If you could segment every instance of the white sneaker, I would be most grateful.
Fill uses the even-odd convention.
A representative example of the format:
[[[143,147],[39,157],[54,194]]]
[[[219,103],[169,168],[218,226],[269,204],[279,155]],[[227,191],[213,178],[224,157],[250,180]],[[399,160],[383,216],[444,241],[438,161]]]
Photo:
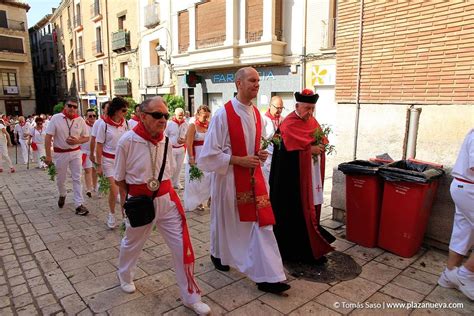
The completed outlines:
[[[193,310],[196,314],[201,315],[206,315],[210,314],[211,310],[209,306],[201,301],[200,301],[193,304],[185,304],[183,305]]]
[[[117,273],[120,283],[121,289],[125,292],[130,294],[135,292],[136,290],[136,289],[135,285],[133,281],[131,283],[127,283],[122,280],[119,273]]]
[[[107,226],[112,229],[116,227],[116,221],[115,214],[109,213],[107,219]]]
[[[445,288],[456,288],[455,284],[452,283],[449,279],[447,275],[453,273],[457,268],[450,270],[447,268],[445,268],[442,273],[438,280],[438,285]]]
[[[469,279],[466,277],[459,274],[459,268],[455,268],[450,270],[447,270],[447,268],[443,274],[445,275],[448,282],[445,284],[453,285],[452,287],[457,289],[461,291],[464,295],[468,297],[469,299],[474,300],[474,280]],[[442,285],[438,282],[438,284]]]

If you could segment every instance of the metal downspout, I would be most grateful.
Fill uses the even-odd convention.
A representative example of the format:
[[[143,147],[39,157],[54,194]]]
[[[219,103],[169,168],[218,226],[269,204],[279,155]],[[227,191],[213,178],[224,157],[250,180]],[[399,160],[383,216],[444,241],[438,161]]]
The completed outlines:
[[[303,28],[302,33],[303,38],[302,42],[301,65],[301,80],[300,78],[301,83],[301,87],[300,91],[304,89],[306,85],[306,38],[307,18],[307,0],[304,0],[303,5],[303,19],[302,24]]]
[[[363,18],[364,0],[361,0],[360,5],[360,11],[359,32],[359,36],[358,59],[357,74],[356,97],[356,111],[355,126],[354,143],[353,160],[357,159],[357,149],[358,135],[359,127],[360,105],[360,95],[361,73],[361,69],[362,47],[363,23]]]

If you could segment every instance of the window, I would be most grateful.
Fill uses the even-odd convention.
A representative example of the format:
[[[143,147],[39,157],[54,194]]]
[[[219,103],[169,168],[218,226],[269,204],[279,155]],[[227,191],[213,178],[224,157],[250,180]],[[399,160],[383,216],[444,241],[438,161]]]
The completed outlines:
[[[0,51],[7,51],[17,53],[24,53],[23,44],[23,40],[20,38],[11,37],[5,36],[1,36],[0,34]]]
[[[100,64],[98,66],[98,86],[99,84],[98,90],[105,90],[103,89],[104,81],[103,70],[103,66],[104,65]]]
[[[120,64],[120,76],[124,78],[128,77],[128,64],[127,62],[123,62],[121,63]]]
[[[17,81],[16,74],[17,73],[12,70],[0,70],[1,75],[2,85],[3,87],[8,86],[17,86]]]
[[[123,16],[118,17],[118,29],[120,30],[124,30],[125,28],[126,15],[121,15]]]
[[[101,53],[102,51],[102,46],[101,31],[101,27],[97,27],[96,30],[96,53]]]
[[[2,10],[0,10],[0,27],[6,28],[8,27],[6,11]]]

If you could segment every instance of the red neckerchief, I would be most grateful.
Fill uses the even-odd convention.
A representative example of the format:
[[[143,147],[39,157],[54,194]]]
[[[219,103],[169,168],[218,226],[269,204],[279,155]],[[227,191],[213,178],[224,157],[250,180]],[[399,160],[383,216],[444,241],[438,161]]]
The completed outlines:
[[[259,226],[275,225],[275,219],[265,184],[262,171],[260,165],[255,168],[252,176],[252,169],[242,167],[237,165],[233,165],[235,187],[238,212],[240,221],[245,222],[258,222]],[[256,131],[254,152],[247,153],[243,128],[240,117],[236,113],[231,101],[228,101],[225,105],[229,133],[233,155],[242,157],[249,155],[256,155],[260,149],[261,129],[261,117],[259,111],[255,106],[251,105],[255,115],[256,123]],[[252,187],[252,180],[254,180],[254,186]]]
[[[134,132],[141,137],[146,140],[149,141],[156,146],[163,138],[164,137],[163,133],[158,134],[156,137],[152,137],[150,133],[146,130],[142,122],[140,120],[138,123],[133,129]]]
[[[139,122],[140,120],[138,116],[136,115],[134,115],[130,118],[133,120]]]
[[[302,120],[294,111],[283,120],[280,129],[283,143],[287,151],[299,151],[300,188],[300,196],[307,230],[313,255],[316,259],[333,250],[335,250],[325,240],[321,235],[317,227],[318,223],[313,199],[312,174],[311,167],[313,163],[311,151],[311,145],[314,141],[313,134],[316,129],[321,128],[315,117],[311,117],[306,121]],[[321,156],[320,172],[322,180],[324,179],[325,157],[324,152]],[[328,139],[324,139],[322,143],[328,143]]]
[[[184,122],[185,124],[185,120],[184,119],[180,121],[177,120],[176,117],[173,117],[172,120],[174,122],[179,126],[183,124]]]
[[[279,127],[281,123],[281,116],[277,117],[271,114],[270,110],[269,108],[265,114],[265,116],[266,116],[271,119],[272,122],[275,130],[277,130]]]
[[[85,120],[86,124],[91,127],[95,124],[90,124],[88,120]]]
[[[78,117],[80,116],[77,113],[72,115],[70,115],[68,114],[66,109],[65,109],[61,112],[64,114],[65,118],[67,118],[71,120],[73,120]]]
[[[207,130],[208,128],[209,123],[207,122],[204,123],[199,121],[200,120],[196,120],[195,123],[195,125],[203,128]]]
[[[108,124],[112,126],[117,127],[117,128],[122,126],[125,120],[124,119],[123,117],[119,123],[118,121],[118,123],[114,121],[108,116],[107,115],[104,119],[104,121]]]
[[[26,122],[19,122],[20,127],[22,127],[26,125]]]

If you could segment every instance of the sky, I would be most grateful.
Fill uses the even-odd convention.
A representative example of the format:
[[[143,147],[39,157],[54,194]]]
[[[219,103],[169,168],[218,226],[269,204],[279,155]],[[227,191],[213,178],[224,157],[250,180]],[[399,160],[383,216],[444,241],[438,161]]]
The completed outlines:
[[[31,7],[27,14],[28,24],[28,28],[33,26],[39,21],[46,15],[52,13],[51,9],[54,7],[58,7],[61,1],[62,0],[27,0],[22,2],[28,3]]]

